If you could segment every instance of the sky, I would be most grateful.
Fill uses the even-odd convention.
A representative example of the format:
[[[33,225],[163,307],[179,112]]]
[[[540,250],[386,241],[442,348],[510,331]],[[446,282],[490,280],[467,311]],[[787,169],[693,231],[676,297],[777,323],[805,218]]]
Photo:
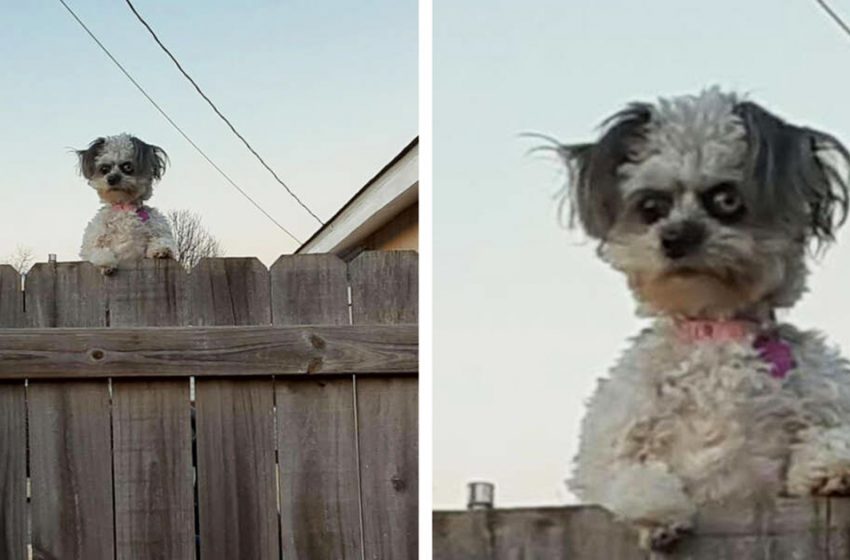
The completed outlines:
[[[230,2],[222,0],[135,0],[134,5],[196,81],[270,165],[323,220],[327,220],[417,135],[417,4],[415,0],[371,0],[354,5],[343,0]],[[128,132],[165,149],[172,163],[149,203],[162,210],[187,209],[198,214],[209,231],[221,242],[227,256],[258,256],[266,265],[299,247],[219,176],[137,91],[56,0],[43,2],[14,2],[4,7],[0,51],[0,193],[0,261],[18,246],[30,248],[40,262],[55,252],[60,261],[77,260],[83,230],[100,205],[95,193],[77,173],[74,148],[85,148],[95,137]],[[185,132],[274,218],[304,242],[320,225],[295,203],[204,102],[121,1],[66,0],[84,22]]]
[[[439,510],[464,508],[467,482],[480,479],[496,483],[496,504],[501,507],[557,505],[573,502],[564,485],[577,444],[579,422],[597,378],[603,375],[641,327],[622,277],[595,258],[593,243],[557,224],[554,194],[565,182],[564,172],[552,158],[526,153],[535,143],[518,135],[524,132],[546,133],[566,142],[593,140],[598,123],[631,101],[695,92],[714,83],[741,92],[791,121],[827,130],[850,144],[850,39],[811,1],[784,2],[716,0],[712,2],[649,1],[505,0],[434,0],[434,34],[434,503]],[[850,353],[850,324],[845,317],[850,259],[850,226],[839,235],[839,241],[812,269],[809,294],[784,317],[800,326],[819,328]],[[850,21],[850,8],[845,2],[843,14]]]

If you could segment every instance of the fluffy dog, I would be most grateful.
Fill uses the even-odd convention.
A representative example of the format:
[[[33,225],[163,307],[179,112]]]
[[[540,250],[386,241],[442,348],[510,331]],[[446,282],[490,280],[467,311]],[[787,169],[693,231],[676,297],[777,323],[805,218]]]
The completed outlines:
[[[850,494],[850,371],[846,362],[815,332],[805,332],[775,321],[775,310],[792,306],[805,291],[807,249],[828,244],[847,215],[849,151],[830,134],[788,123],[754,103],[713,87],[696,95],[633,104],[608,119],[596,143],[556,146],[571,173],[566,197],[584,232],[599,242],[599,255],[625,276],[643,314],[655,317],[596,390],[588,405],[574,475],[568,484],[583,501],[599,504],[638,526],[644,547],[665,548],[690,527],[695,512],[703,503],[772,499],[775,495]]]
[[[152,195],[154,183],[160,180],[166,169],[167,155],[159,146],[150,145],[131,135],[120,135],[97,138],[84,150],[77,151],[80,172],[97,193],[103,205],[85,229],[80,257],[91,262],[107,275],[122,265],[146,258],[174,258],[176,247],[168,221],[155,209],[144,204]]]

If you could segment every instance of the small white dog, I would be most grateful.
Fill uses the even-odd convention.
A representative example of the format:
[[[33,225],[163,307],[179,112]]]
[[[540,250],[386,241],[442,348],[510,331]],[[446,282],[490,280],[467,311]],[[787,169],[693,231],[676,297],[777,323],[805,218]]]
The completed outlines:
[[[665,549],[689,528],[697,509],[706,503],[772,499],[775,495],[833,495],[850,493],[850,371],[846,362],[817,334],[775,322],[775,310],[792,306],[805,290],[807,247],[828,243],[847,214],[849,153],[837,139],[823,132],[789,124],[758,105],[713,88],[699,94],[631,105],[607,120],[597,142],[556,147],[570,169],[569,202],[585,232],[599,242],[600,257],[625,274],[641,312],[655,318],[599,386],[588,405],[571,488],[584,502],[597,503],[638,526],[644,547]]]
[[[80,171],[97,193],[103,205],[85,229],[80,256],[100,268],[105,274],[109,274],[121,265],[137,261],[143,258],[173,258],[176,253],[176,246],[168,220],[155,209],[144,204],[152,195],[153,185],[165,172],[167,156],[161,148],[148,144],[127,133],[114,136],[97,138],[84,150],[77,151]]]

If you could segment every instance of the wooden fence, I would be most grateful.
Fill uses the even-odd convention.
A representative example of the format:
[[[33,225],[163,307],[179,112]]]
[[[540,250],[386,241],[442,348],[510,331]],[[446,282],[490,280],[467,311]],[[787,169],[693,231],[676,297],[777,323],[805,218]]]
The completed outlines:
[[[611,515],[601,508],[593,506],[453,512],[435,512],[433,518],[434,560],[640,560],[659,559],[682,560],[836,560],[850,558],[850,498],[821,499],[807,500],[780,499],[774,506],[722,507],[709,508],[699,514],[693,534],[685,536],[670,554],[648,553],[637,547],[637,535],[630,527],[614,521]]]
[[[400,559],[416,558],[418,481],[417,378],[417,257],[413,252],[369,252],[348,263],[329,255],[282,256],[269,270],[254,258],[206,259],[188,274],[172,261],[147,261],[106,278],[88,263],[37,264],[22,281],[10,266],[0,269],[0,560],[32,558],[65,560]]]

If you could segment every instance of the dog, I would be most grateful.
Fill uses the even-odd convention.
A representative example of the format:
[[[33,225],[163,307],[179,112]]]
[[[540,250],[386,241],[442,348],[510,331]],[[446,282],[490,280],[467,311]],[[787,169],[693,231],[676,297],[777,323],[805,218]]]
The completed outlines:
[[[807,257],[828,245],[847,216],[849,151],[829,133],[789,123],[754,102],[713,86],[697,94],[631,104],[605,121],[596,142],[554,146],[570,176],[563,199],[572,219],[597,243],[600,257],[624,275],[641,314],[651,318],[651,325],[638,335],[607,378],[599,381],[582,422],[579,449],[568,486],[583,502],[599,504],[637,527],[643,548],[668,549],[691,527],[696,512],[707,503],[769,503],[777,496],[850,495],[850,368],[820,334],[777,322],[775,311],[793,306],[806,289]]]
[[[81,258],[94,264],[105,274],[110,274],[119,267],[146,258],[174,258],[177,249],[169,222],[160,212],[144,203],[152,196],[154,184],[162,178],[168,162],[167,154],[160,147],[148,144],[128,133],[94,139],[86,149],[76,151],[79,161],[79,171],[97,193],[103,206],[86,227],[80,253]]]

